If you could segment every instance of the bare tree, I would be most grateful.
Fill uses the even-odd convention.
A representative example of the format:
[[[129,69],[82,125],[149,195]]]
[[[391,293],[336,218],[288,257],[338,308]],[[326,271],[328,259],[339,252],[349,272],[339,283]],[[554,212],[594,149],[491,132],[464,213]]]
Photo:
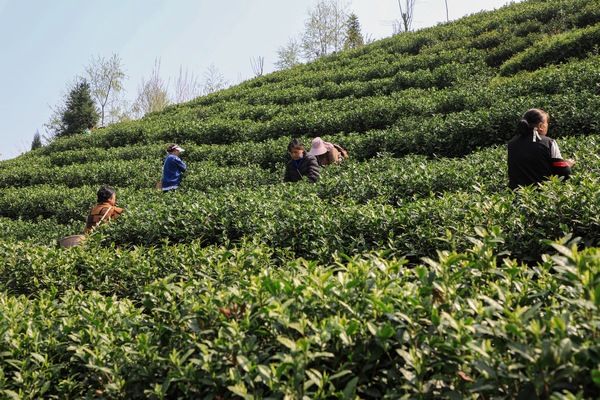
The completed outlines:
[[[186,102],[191,100],[202,95],[202,86],[197,77],[193,73],[189,74],[187,67],[184,74],[182,66],[180,66],[179,75],[176,81],[175,89],[174,102],[175,104]]]
[[[208,94],[219,91],[225,89],[229,85],[229,81],[223,76],[215,65],[211,64],[207,69],[207,70],[204,74],[205,78],[203,88],[203,94]]]
[[[404,32],[410,31],[413,19],[414,13],[414,8],[417,0],[402,0],[398,0],[398,4],[400,9],[401,19],[402,28]],[[395,28],[396,33],[400,33],[400,30]],[[404,1],[405,5],[402,5],[403,1]]]
[[[302,37],[302,48],[304,56],[307,60],[311,61],[343,49],[346,36],[346,22],[348,19],[348,10],[349,6],[347,2],[343,0],[319,0],[314,9],[308,9],[308,18],[305,23],[305,31]]]
[[[276,50],[278,55],[278,60],[274,64],[277,70],[281,70],[290,68],[297,64],[301,64],[300,58],[300,54],[301,50],[300,45],[295,38],[290,38],[287,45],[280,47]]]
[[[250,59],[253,72],[256,77],[261,76],[263,75],[264,71],[264,56],[258,56],[256,59],[252,58]]]
[[[120,58],[117,54],[113,54],[111,58],[107,59],[99,56],[96,58],[92,57],[90,63],[86,68],[87,80],[90,85],[91,93],[92,97],[99,108],[100,122],[101,126],[105,126],[107,110],[107,106],[109,109],[116,105],[119,94],[123,89],[123,81],[125,77]],[[108,115],[113,112],[109,110]]]
[[[160,76],[160,59],[155,59],[155,66],[150,77],[146,82],[143,77],[141,83],[138,87],[138,94],[136,102],[133,107],[133,112],[140,117],[148,113],[162,110],[169,104],[168,87],[168,83],[165,83]]]
[[[376,41],[375,37],[374,39],[372,34],[366,33],[363,38],[365,46],[366,44],[370,44]]]
[[[446,13],[447,21],[448,23],[449,19],[448,5],[448,1],[446,0],[445,0]]]
[[[110,109],[109,116],[111,122],[123,122],[130,121],[134,119],[138,113],[136,110],[136,103],[132,103],[123,97],[116,101]]]

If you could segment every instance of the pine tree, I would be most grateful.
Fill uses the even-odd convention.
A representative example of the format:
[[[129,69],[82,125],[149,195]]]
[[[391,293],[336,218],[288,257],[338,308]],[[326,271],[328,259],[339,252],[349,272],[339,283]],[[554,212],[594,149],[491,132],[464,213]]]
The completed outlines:
[[[364,40],[361,34],[361,29],[359,21],[357,16],[353,12],[349,17],[347,23],[347,30],[346,39],[344,47],[346,49],[354,49],[363,45],[364,44]]]
[[[35,150],[42,147],[42,144],[41,137],[38,130],[37,132],[35,133],[32,141],[31,150]]]
[[[56,137],[60,137],[83,133],[87,127],[89,123],[96,124],[99,118],[99,115],[91,95],[90,87],[85,79],[80,79],[74,86],[67,97],[64,110],[60,118],[61,129],[56,132]]]

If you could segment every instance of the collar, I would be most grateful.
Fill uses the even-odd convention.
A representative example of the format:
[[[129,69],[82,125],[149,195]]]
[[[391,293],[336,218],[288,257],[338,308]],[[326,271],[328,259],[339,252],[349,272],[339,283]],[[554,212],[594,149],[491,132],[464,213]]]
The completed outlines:
[[[304,154],[301,159],[297,160],[293,160],[297,168],[300,165],[305,158],[306,155]]]

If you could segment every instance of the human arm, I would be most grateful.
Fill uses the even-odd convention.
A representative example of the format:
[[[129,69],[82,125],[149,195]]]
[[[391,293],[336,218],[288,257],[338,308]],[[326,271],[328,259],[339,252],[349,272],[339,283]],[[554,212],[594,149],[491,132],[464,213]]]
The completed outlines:
[[[174,163],[181,173],[182,172],[186,172],[186,165],[180,158],[176,156],[174,159]]]
[[[112,208],[112,213],[111,211],[110,219],[115,220],[124,212],[123,208],[117,207],[116,206]]]
[[[574,167],[575,161],[568,159],[563,159],[559,148],[557,143],[553,139],[550,147],[552,168],[555,175],[561,176],[568,180],[571,174],[571,167]]]
[[[296,182],[302,179],[302,177],[298,169],[295,165],[293,161],[289,161],[286,165],[285,173],[284,178],[284,182]]]

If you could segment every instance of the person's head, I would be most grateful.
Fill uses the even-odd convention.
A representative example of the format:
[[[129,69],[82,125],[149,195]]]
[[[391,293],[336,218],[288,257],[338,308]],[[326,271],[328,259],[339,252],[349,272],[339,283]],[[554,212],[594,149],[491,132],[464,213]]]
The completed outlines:
[[[97,202],[99,203],[103,203],[108,202],[112,205],[114,205],[116,200],[116,197],[115,190],[107,186],[103,186],[98,190],[97,195]]]
[[[89,130],[93,130],[94,128],[94,124],[92,123],[88,123],[88,128]]]
[[[305,148],[303,144],[298,140],[294,139],[289,142],[288,147],[288,151],[290,155],[293,160],[299,160],[304,156]]]
[[[173,143],[166,148],[166,151],[170,154],[178,155],[183,152],[185,150],[178,145],[179,144]]]
[[[311,141],[311,148],[309,152],[309,154],[313,155],[314,156],[319,156],[325,154],[328,150],[326,144],[320,137],[317,137]]]
[[[532,135],[535,129],[539,135],[544,136],[547,134],[548,128],[548,124],[550,121],[550,117],[548,113],[540,109],[534,108],[526,111],[518,125],[518,130],[521,135]]]

